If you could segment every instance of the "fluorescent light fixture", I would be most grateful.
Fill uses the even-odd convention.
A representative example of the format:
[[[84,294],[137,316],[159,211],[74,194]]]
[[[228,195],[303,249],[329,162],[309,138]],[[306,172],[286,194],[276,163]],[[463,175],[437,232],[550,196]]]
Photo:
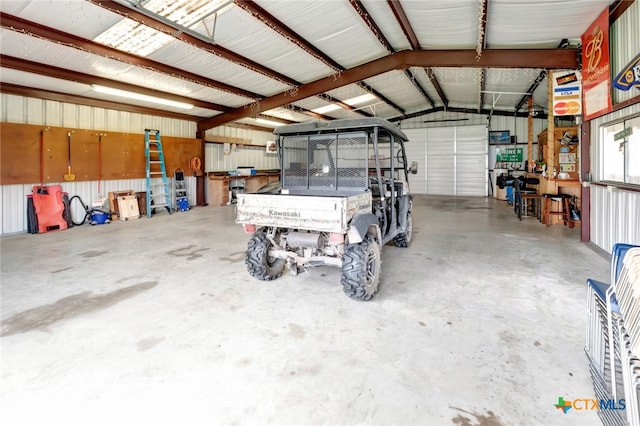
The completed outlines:
[[[344,101],[347,105],[353,106],[367,102],[376,99],[376,96],[372,94],[364,94]],[[340,109],[341,107],[335,104],[330,104],[325,106],[314,109],[312,111],[317,113],[322,114]]]
[[[259,123],[276,127],[286,125],[283,123],[277,122],[261,118],[256,118],[256,121]]]
[[[155,103],[167,106],[170,106],[182,109],[192,109],[194,106],[190,104],[179,102],[157,97],[142,94],[108,87],[97,85],[91,85],[92,89],[97,92],[117,96],[143,101]]]
[[[363,95],[352,98],[345,101],[346,104],[353,106],[374,100],[376,99],[376,96],[372,94],[368,93]]]
[[[325,114],[325,113],[341,109],[341,107],[335,104],[331,104],[324,106],[311,110],[319,114]]]

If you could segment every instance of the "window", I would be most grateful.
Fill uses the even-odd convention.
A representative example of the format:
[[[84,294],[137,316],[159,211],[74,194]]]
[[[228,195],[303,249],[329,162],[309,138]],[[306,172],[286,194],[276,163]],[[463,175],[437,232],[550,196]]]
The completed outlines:
[[[640,116],[635,116],[616,123],[604,125],[601,129],[601,136],[600,153],[602,160],[600,171],[600,180],[640,185]]]

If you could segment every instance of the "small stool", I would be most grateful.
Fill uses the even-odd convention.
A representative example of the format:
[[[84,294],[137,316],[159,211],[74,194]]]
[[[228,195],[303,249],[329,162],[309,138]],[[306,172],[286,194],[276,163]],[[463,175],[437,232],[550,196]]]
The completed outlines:
[[[536,189],[521,189],[517,186],[514,186],[515,190],[514,201],[514,208],[519,220],[522,220],[522,216],[528,216],[529,211],[535,214],[539,221],[541,217],[541,196],[537,193]],[[531,201],[531,204],[528,202]]]
[[[542,222],[548,227],[551,225],[550,220],[550,215],[558,215],[562,217],[564,225],[567,225],[571,228],[573,224],[570,217],[569,200],[572,196],[569,194],[556,194],[544,193],[542,196],[544,200],[543,205],[543,213]],[[554,202],[560,202],[560,210],[551,210],[551,203]]]

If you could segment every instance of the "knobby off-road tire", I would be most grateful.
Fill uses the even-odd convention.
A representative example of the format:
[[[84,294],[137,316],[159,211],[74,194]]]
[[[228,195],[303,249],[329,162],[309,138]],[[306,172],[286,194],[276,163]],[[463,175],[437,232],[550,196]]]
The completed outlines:
[[[408,212],[407,217],[407,228],[405,232],[397,235],[393,240],[395,246],[404,248],[409,247],[410,243],[411,243],[413,230],[412,229],[412,221],[411,212]]]
[[[248,272],[253,277],[263,281],[268,281],[273,280],[279,277],[283,274],[285,267],[285,260],[276,258],[269,256],[269,250],[274,246],[271,242],[264,231],[259,231],[254,233],[248,243],[248,247],[246,252],[245,261]]]
[[[345,294],[354,299],[365,301],[369,300],[374,296],[378,289],[381,263],[380,248],[376,241],[371,237],[362,242],[357,244],[346,245],[343,256],[342,275],[341,280]]]

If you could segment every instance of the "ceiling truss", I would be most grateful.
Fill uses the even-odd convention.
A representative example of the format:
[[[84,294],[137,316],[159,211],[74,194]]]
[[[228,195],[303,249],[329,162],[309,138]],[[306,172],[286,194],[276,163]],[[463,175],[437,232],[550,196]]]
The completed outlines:
[[[387,4],[412,49],[396,52],[378,24],[367,10],[361,0],[348,0],[351,6],[388,55],[355,67],[347,69],[251,0],[233,0],[234,4],[333,70],[335,74],[304,84],[215,43],[211,34],[206,36],[144,9],[143,3],[130,0],[125,4],[112,1],[87,0],[94,4],[162,32],[209,53],[251,70],[290,87],[287,91],[268,96],[237,87],[117,49],[0,11],[1,26],[104,57],[189,81],[249,99],[251,103],[238,108],[177,95],[105,78],[4,55],[0,59],[4,67],[86,84],[98,84],[188,103],[221,113],[210,118],[200,119],[188,116],[192,120],[198,120],[198,132],[247,117],[255,118],[272,108],[281,107],[319,119],[329,120],[334,118],[297,106],[292,103],[314,96],[361,116],[372,116],[368,111],[350,105],[326,92],[354,83],[399,113],[395,121],[438,111],[469,111],[465,108],[451,108],[446,94],[438,80],[435,68],[446,67],[481,68],[478,84],[478,106],[471,110],[477,113],[502,114],[485,108],[486,76],[487,70],[493,68],[536,68],[542,70],[514,107],[516,115],[545,78],[549,69],[579,69],[578,49],[566,48],[566,42],[556,49],[487,49],[486,29],[488,17],[488,0],[478,0],[477,49],[423,50],[407,16],[399,0],[387,0]],[[410,114],[363,80],[394,70],[401,71],[425,100],[430,108]],[[90,98],[40,90],[39,94],[53,98],[76,99],[76,103],[88,104]],[[437,96],[434,100],[416,77],[416,69],[424,71]],[[617,1],[610,6],[610,14],[620,16],[633,2]],[[30,88],[2,83],[3,92],[20,93],[35,93]],[[131,111],[131,105],[92,99],[98,103],[124,106]],[[269,120],[278,121],[276,117],[264,116]],[[147,107],[146,111],[159,111]],[[186,114],[170,113],[182,117]]]

